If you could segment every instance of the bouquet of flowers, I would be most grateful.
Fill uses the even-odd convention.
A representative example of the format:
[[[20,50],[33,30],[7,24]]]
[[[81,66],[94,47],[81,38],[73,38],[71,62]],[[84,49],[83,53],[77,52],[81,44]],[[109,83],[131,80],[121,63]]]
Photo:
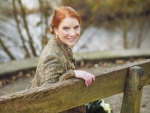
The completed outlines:
[[[92,102],[91,102],[87,104],[86,105],[86,113],[112,113],[112,111],[109,104],[105,103],[103,99],[99,100],[96,101]]]

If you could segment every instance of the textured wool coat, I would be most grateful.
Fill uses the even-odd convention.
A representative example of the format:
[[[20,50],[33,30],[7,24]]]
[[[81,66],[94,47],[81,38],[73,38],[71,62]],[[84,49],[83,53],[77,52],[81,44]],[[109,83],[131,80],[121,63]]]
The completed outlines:
[[[27,89],[44,86],[61,81],[72,78],[76,77],[75,76],[75,74],[73,70],[75,69],[75,59],[73,58],[73,54],[71,48],[68,47],[68,46],[61,42],[59,38],[53,37],[55,38],[50,39],[48,43],[43,50],[40,56],[38,65],[37,66],[36,73],[34,79],[32,80],[27,88]],[[60,113],[85,113],[85,106],[83,105],[63,112]]]
[[[37,66],[36,73],[34,78],[31,82],[27,88],[28,89],[36,87],[44,86],[46,85],[60,81],[67,80],[65,79],[73,78],[75,75],[73,70],[75,69],[75,59],[73,57],[72,50],[68,46],[61,42],[59,38],[53,37],[55,38],[50,39],[48,43],[43,50],[40,56],[38,65]]]

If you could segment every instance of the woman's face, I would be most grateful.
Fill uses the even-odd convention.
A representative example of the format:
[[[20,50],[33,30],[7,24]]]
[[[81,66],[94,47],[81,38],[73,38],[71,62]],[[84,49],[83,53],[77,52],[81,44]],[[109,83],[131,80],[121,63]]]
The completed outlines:
[[[64,19],[63,20],[58,27],[59,28],[56,28],[54,29],[56,34],[64,44],[68,45],[70,47],[74,46],[79,38],[80,34],[80,25],[77,19],[68,17],[67,17]]]

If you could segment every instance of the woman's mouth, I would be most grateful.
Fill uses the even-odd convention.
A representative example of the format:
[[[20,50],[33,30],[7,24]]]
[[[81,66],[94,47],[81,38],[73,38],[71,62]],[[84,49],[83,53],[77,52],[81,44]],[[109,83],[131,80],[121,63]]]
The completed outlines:
[[[67,38],[68,40],[72,42],[73,40],[74,42],[76,38]]]

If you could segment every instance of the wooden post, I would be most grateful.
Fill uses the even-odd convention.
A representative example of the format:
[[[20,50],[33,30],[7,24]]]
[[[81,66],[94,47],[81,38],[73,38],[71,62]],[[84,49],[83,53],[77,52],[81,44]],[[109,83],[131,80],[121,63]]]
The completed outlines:
[[[140,111],[140,109],[141,97],[144,84],[144,82],[146,79],[145,70],[144,72],[143,68],[136,66],[132,66],[134,67],[130,67],[129,70],[128,74],[127,74],[124,90],[124,96],[122,104],[121,113],[139,113]]]

